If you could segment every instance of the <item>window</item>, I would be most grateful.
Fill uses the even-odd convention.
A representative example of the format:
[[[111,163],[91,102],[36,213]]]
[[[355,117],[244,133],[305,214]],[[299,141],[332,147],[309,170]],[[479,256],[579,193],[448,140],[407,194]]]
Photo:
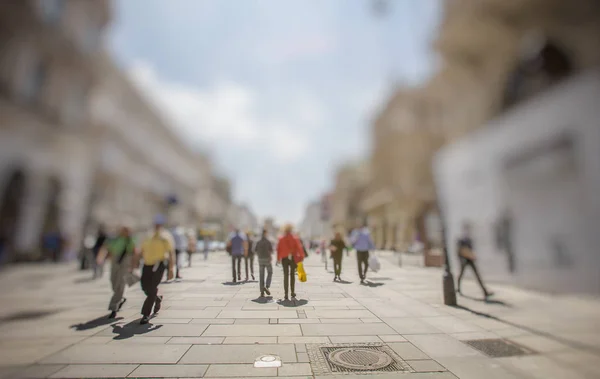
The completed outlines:
[[[46,22],[54,24],[60,21],[64,12],[65,4],[65,0],[38,0],[39,5],[42,17]]]
[[[38,99],[42,90],[47,79],[48,72],[47,71],[47,67],[43,62],[38,60],[34,63],[32,68],[27,72],[22,89],[22,96],[26,102],[32,102]]]

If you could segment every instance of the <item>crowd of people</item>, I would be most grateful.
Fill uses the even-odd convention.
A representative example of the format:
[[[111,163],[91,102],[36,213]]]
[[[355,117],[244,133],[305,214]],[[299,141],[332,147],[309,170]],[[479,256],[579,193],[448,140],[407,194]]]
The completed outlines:
[[[181,271],[182,255],[187,252],[191,266],[191,256],[196,249],[196,242],[194,236],[186,236],[181,228],[165,229],[165,217],[159,215],[155,218],[153,231],[145,236],[137,243],[128,226],[122,226],[118,234],[110,239],[101,228],[93,249],[95,258],[94,277],[101,277],[105,260],[111,261],[110,278],[113,294],[109,302],[110,318],[115,318],[126,301],[124,295],[126,287],[141,281],[141,287],[146,296],[141,311],[141,324],[149,323],[150,318],[159,312],[163,299],[157,289],[167,273],[166,281],[182,280]],[[296,274],[307,280],[303,268],[303,261],[309,255],[306,246],[298,235],[294,233],[292,225],[288,224],[284,227],[276,242],[269,236],[267,230],[263,230],[258,238],[254,239],[250,231],[243,232],[236,228],[228,237],[225,250],[231,256],[232,272],[232,285],[241,282],[241,263],[244,262],[246,283],[250,277],[254,280],[254,262],[256,257],[258,261],[259,289],[260,297],[270,296],[273,270],[272,260],[275,254],[277,266],[281,266],[283,271],[284,302],[296,298]],[[311,243],[308,248],[316,246],[315,252],[322,255],[326,271],[328,258],[333,260],[334,282],[341,282],[343,253],[355,249],[360,284],[365,284],[367,273],[370,263],[370,252],[376,249],[366,224],[351,232],[347,241],[340,232],[336,232],[334,238],[329,241],[322,240],[320,244]],[[465,228],[465,235],[458,241],[462,265],[458,285],[459,290],[465,268],[469,266],[473,269],[486,297],[492,294],[484,287],[475,265],[475,258],[472,252],[472,241]],[[208,243],[204,243],[204,257],[208,257]],[[137,277],[134,273],[141,265],[141,276]]]

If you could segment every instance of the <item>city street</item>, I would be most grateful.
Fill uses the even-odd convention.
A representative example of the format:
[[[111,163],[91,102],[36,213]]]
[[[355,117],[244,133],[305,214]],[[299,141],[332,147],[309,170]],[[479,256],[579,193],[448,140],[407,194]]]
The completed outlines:
[[[599,302],[567,297],[559,298],[492,284],[497,299],[488,303],[481,301],[479,288],[469,279],[462,289],[470,298],[459,297],[459,307],[447,307],[442,304],[442,272],[439,268],[397,267],[391,253],[381,253],[382,271],[370,274],[368,286],[359,285],[355,256],[344,257],[343,283],[333,283],[333,274],[325,271],[319,255],[313,254],[306,261],[307,283],[296,283],[297,301],[282,304],[282,268],[274,266],[273,300],[265,303],[258,300],[258,282],[230,285],[231,271],[229,257],[224,253],[212,253],[207,264],[197,255],[191,268],[183,269],[183,282],[160,285],[166,300],[160,313],[149,325],[139,326],[139,316],[143,295],[138,284],[126,292],[127,301],[115,321],[107,319],[107,305],[111,293],[107,269],[103,279],[90,281],[91,273],[78,271],[75,263],[56,265],[28,265],[12,267],[0,274],[2,308],[0,312],[0,378],[98,378],[102,377],[215,378],[233,377],[344,378],[364,378],[360,371],[352,374],[327,363],[325,351],[356,345],[363,350],[348,350],[337,357],[352,356],[354,364],[367,363],[377,365],[377,355],[367,351],[380,351],[393,360],[390,371],[372,374],[376,378],[434,379],[559,378],[599,378],[600,369],[597,363],[600,353]],[[510,355],[511,346],[525,355],[492,358],[465,341],[503,338],[518,344],[487,351],[491,355]],[[281,367],[254,368],[254,361],[264,354],[281,358]]]

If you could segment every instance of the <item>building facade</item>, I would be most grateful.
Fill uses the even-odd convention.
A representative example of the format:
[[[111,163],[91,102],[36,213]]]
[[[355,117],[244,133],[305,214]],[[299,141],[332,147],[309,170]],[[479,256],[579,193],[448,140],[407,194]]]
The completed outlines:
[[[370,168],[367,161],[361,161],[357,163],[349,163],[341,167],[336,174],[335,186],[332,192],[330,200],[331,216],[331,232],[339,231],[344,235],[364,222],[365,216],[361,205],[361,201],[370,179]]]
[[[100,79],[94,64],[102,49],[103,34],[112,17],[112,10],[109,1],[80,2],[76,1],[36,1],[0,2],[0,92],[0,134],[0,168],[2,199],[0,214],[0,230],[5,258],[13,261],[39,255],[41,235],[60,232],[73,247],[81,242],[89,200],[91,177],[96,149],[95,142],[96,135],[91,121],[89,102],[91,90]]]
[[[332,238],[326,211],[324,213],[324,206],[323,201],[327,201],[327,197],[325,195],[321,200],[312,202],[307,205],[303,218],[299,226],[298,231],[302,238],[313,240],[317,240],[323,238],[327,239]]]

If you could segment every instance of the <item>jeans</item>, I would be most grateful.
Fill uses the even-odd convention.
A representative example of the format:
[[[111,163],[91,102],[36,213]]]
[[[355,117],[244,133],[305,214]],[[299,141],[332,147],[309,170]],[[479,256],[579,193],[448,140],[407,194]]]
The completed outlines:
[[[284,287],[285,297],[288,298],[288,289],[290,289],[292,297],[296,296],[295,295],[295,274],[297,266],[293,259],[285,258],[280,262],[282,263],[284,278]]]
[[[184,250],[176,249],[175,252],[175,256],[176,278],[180,278],[180,255],[183,251]]]
[[[272,279],[273,268],[271,263],[259,263],[259,279],[261,295],[264,292],[265,288],[270,288]],[[267,274],[266,280],[266,284],[265,281],[265,270]]]
[[[142,307],[142,316],[149,317],[152,312],[153,306],[156,312],[157,306],[160,308],[161,299],[158,295],[158,287],[162,279],[165,269],[165,264],[161,262],[162,263],[152,266],[144,265],[142,270],[141,283],[142,290],[147,295]]]
[[[488,292],[484,285],[482,280],[477,269],[475,262],[473,260],[461,257],[460,259],[461,263],[461,267],[460,274],[459,274],[457,286],[458,286],[458,291],[460,292],[462,277],[463,279],[464,272],[467,266],[470,266],[472,269],[481,288],[486,296],[487,296]]]
[[[339,277],[341,273],[342,262],[343,252],[337,252],[333,254],[334,273],[336,277]]]
[[[241,261],[243,256],[233,256],[232,254],[232,267],[233,281],[235,282],[237,278],[237,280],[241,280]],[[236,273],[236,263],[237,265],[237,276]]]
[[[245,263],[246,280],[247,279],[248,279],[249,270],[248,269],[250,265],[250,272],[254,277],[254,271],[253,267],[254,263],[254,254],[248,254],[248,255],[244,257]]]
[[[358,270],[361,281],[365,280],[368,267],[369,251],[357,251]]]

